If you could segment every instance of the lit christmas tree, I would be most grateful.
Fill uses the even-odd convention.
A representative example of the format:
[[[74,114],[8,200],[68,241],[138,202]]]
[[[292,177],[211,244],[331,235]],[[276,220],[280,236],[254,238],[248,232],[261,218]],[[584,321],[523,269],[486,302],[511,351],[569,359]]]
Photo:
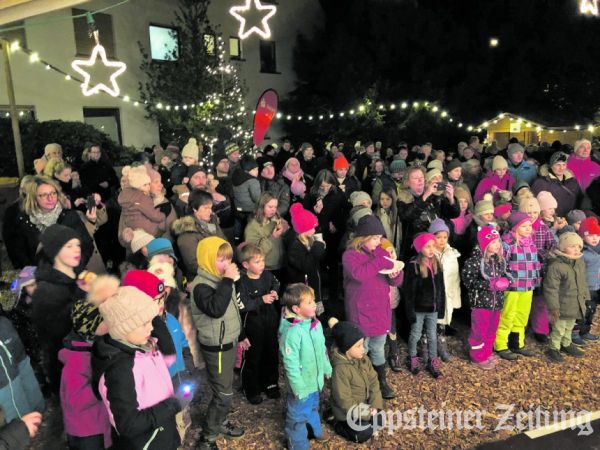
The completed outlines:
[[[153,61],[140,42],[139,46],[143,59],[140,69],[147,75],[147,81],[139,86],[140,94],[145,103],[148,116],[158,120],[161,144],[175,142],[181,146],[191,137],[196,137],[199,141],[212,146],[221,145],[230,140],[243,144],[249,143],[251,139],[250,115],[244,101],[246,89],[239,77],[237,67],[228,60],[222,37],[216,34],[208,20],[206,13],[211,0],[179,0],[179,6],[172,27],[177,31],[171,31],[172,35],[178,42],[174,49],[166,52],[165,61]]]

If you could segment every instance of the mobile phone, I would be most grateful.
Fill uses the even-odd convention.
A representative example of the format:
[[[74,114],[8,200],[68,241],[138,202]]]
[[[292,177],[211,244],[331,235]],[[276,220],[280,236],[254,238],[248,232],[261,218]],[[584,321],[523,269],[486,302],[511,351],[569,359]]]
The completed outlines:
[[[89,212],[92,208],[96,207],[96,203],[95,199],[93,195],[91,195],[87,197],[86,202],[86,207]]]

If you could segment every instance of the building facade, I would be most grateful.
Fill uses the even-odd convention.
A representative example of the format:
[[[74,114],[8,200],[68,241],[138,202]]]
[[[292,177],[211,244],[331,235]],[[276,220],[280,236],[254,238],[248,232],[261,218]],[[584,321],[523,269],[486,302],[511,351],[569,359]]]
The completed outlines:
[[[173,36],[170,31],[178,4],[177,0],[134,0],[94,15],[102,44],[106,49],[108,58],[127,63],[127,70],[116,79],[122,94],[128,101],[103,93],[84,97],[79,83],[68,79],[67,75],[77,76],[70,66],[73,59],[87,59],[94,44],[88,35],[85,17],[64,20],[66,16],[80,15],[86,11],[98,11],[115,4],[115,0],[92,0],[74,6],[3,25],[1,28],[24,24],[26,28],[7,32],[2,36],[12,42],[17,41],[29,52],[16,50],[10,54],[16,102],[21,115],[30,115],[41,121],[57,119],[90,123],[108,134],[117,142],[140,149],[159,142],[158,126],[155,121],[148,119],[143,105],[137,103],[139,83],[144,81],[144,75],[139,68],[142,57],[138,47],[139,41],[151,56],[161,60],[160,52]],[[240,22],[228,13],[232,6],[244,5],[246,0],[213,0],[209,6],[208,16],[212,26],[225,42],[227,57],[237,65],[239,74],[248,88],[246,100],[249,112],[253,110],[261,93],[268,88],[274,88],[283,97],[294,88],[293,50],[298,32],[310,34],[313,28],[321,24],[322,17],[318,0],[262,0],[266,4],[274,4],[278,10],[268,23],[272,34],[269,40],[254,34],[244,40],[237,38]],[[8,114],[8,101],[3,69],[0,76],[0,114]],[[43,61],[61,70],[64,74],[48,69]],[[269,135],[275,139],[280,132],[274,128]],[[210,45],[214,36],[204,36],[206,44]],[[203,93],[190,93],[190,98],[200,98]],[[252,119],[250,115],[247,122],[250,128]]]

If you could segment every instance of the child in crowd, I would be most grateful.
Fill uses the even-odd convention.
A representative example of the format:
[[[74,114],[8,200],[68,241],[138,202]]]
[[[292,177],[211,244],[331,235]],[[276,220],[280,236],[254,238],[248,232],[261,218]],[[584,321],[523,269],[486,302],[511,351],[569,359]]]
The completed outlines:
[[[460,214],[457,218],[451,219],[451,221],[454,227],[454,234],[458,236],[463,236],[473,220],[473,214],[471,213],[472,205],[472,199],[468,190],[460,186],[455,188],[454,192],[459,204],[460,210]]]
[[[373,434],[373,429],[372,425],[378,411],[383,409],[384,405],[379,386],[378,378],[370,360],[366,355],[364,346],[365,336],[360,327],[350,322],[340,322],[335,318],[331,318],[328,323],[332,328],[334,343],[332,354],[332,362],[333,370],[331,390],[331,400],[333,416],[332,425],[337,434],[351,442],[358,443],[363,443],[369,440]],[[356,418],[352,424],[348,424],[348,416],[360,404],[362,416]],[[361,428],[357,431],[357,425]]]
[[[380,219],[384,227],[386,237],[393,245],[395,252],[399,252],[402,235],[402,225],[398,215],[396,194],[394,189],[387,189],[379,192],[378,205],[375,211],[375,215]]]
[[[469,337],[470,355],[471,361],[479,367],[485,370],[491,370],[496,366],[497,360],[493,352],[493,347],[504,301],[504,292],[510,283],[506,262],[504,258],[500,235],[496,229],[488,226],[480,229],[478,233],[478,246],[475,247],[471,256],[466,262],[462,271],[462,279],[467,291],[471,306],[471,332]]]
[[[437,320],[438,351],[439,355],[443,362],[450,361],[450,356],[445,334],[445,327],[451,325],[453,310],[461,308],[461,295],[459,261],[461,254],[454,248],[448,244],[448,240],[450,232],[448,227],[443,219],[437,218],[430,225],[428,232],[435,236],[435,254],[441,265],[443,274],[445,290],[445,310],[442,317]]]
[[[402,262],[396,262],[389,257],[389,253],[380,246],[382,237],[385,232],[380,220],[373,215],[367,215],[359,221],[354,233],[354,237],[350,240],[342,257],[342,261],[344,277],[344,299],[347,320],[361,327],[367,337],[366,342],[367,351],[379,378],[381,391],[384,398],[394,398],[395,394],[386,381],[385,360],[385,342],[391,326],[390,286],[399,286],[402,282]]]
[[[532,221],[527,214],[520,212],[513,212],[509,218],[510,232],[504,235],[503,239],[504,255],[507,262],[512,280],[510,286],[504,295],[504,303],[496,336],[494,347],[500,357],[507,360],[518,360],[518,355],[527,356],[533,356],[533,353],[525,348],[525,328],[527,324],[531,307],[533,291],[539,284],[539,273],[541,265],[538,259],[537,249],[532,236]],[[509,350],[509,337],[510,333],[515,333],[518,342],[512,342]]]
[[[228,438],[240,438],[244,433],[244,429],[232,425],[227,419],[233,397],[233,377],[237,345],[241,330],[241,321],[239,309],[238,295],[234,284],[240,277],[238,268],[232,261],[234,251],[228,242],[213,235],[200,241],[197,248],[198,273],[192,284],[192,317],[197,330],[201,353],[205,362],[208,375],[208,381],[213,394],[197,449],[217,449],[216,439],[221,434]],[[249,341],[245,338],[242,342],[247,350]]]
[[[402,369],[402,363],[400,357],[400,352],[398,342],[398,332],[396,310],[400,302],[400,292],[398,286],[389,285],[390,295],[391,321],[391,325],[390,330],[387,335],[387,342],[388,346],[387,361],[391,370],[395,372],[400,372]],[[397,255],[393,245],[389,240],[382,238],[380,246],[388,252],[390,258],[395,260],[397,259]]]
[[[586,313],[586,301],[590,301],[590,294],[586,278],[586,267],[582,256],[583,241],[578,234],[571,232],[565,232],[560,236],[558,248],[550,255],[547,272],[543,282],[544,295],[548,304],[549,316],[553,326],[549,338],[548,358],[554,362],[562,362],[561,351],[571,356],[581,357],[585,354],[572,343],[572,333],[576,319],[583,319]]]
[[[122,276],[130,270],[147,268],[148,264],[148,252],[147,247],[154,238],[155,237],[140,229],[133,230],[130,228],[125,228],[121,235],[122,240],[129,251],[126,259],[119,267],[119,271]]]
[[[590,298],[586,303],[586,312],[583,320],[577,320],[573,335],[573,342],[580,345],[584,344],[588,341],[598,341],[598,336],[591,333],[591,329],[598,302],[600,302],[600,226],[596,217],[589,217],[582,220],[579,229],[579,234],[582,238],[584,243],[583,248],[583,259],[586,265],[587,281],[590,294]]]
[[[570,211],[567,215],[567,224],[572,227],[575,231],[574,232],[578,233],[580,228],[581,222],[586,219],[586,215],[583,211],[576,209]]]
[[[245,270],[240,279],[240,297],[243,305],[242,316],[245,335],[251,345],[244,353],[244,360],[241,372],[243,390],[248,401],[252,404],[261,404],[263,391],[269,399],[276,399],[280,397],[278,384],[279,372],[279,365],[277,339],[277,333],[279,322],[279,315],[273,304],[279,298],[278,294],[280,286],[278,281],[265,267],[264,253],[258,246],[248,243],[243,243],[240,249],[240,261]]]
[[[551,193],[547,191],[542,191],[538,193],[537,198],[540,208],[540,215],[542,220],[550,229],[555,236],[557,235],[558,231],[564,227],[567,223],[565,218],[556,216],[556,209],[558,205],[557,201]]]
[[[63,416],[68,445],[70,450],[100,450],[111,447],[112,443],[111,434],[111,427],[108,412],[102,401],[95,397],[92,385],[92,376],[91,359],[92,345],[95,337],[105,335],[108,331],[98,309],[98,305],[117,293],[119,282],[117,278],[110,276],[99,276],[92,281],[86,298],[78,299],[74,305],[71,315],[73,330],[65,339],[65,348],[61,349],[58,355],[64,366],[62,371],[60,397]]]
[[[324,441],[328,440],[327,431],[322,428],[319,412],[319,392],[324,388],[324,377],[331,378],[332,370],[327,354],[322,326],[316,316],[316,305],[313,289],[301,283],[295,283],[287,286],[283,297],[284,315],[279,326],[279,347],[288,386],[287,407],[285,430],[288,448],[292,449],[307,450],[309,446],[307,429],[309,425],[312,433],[317,440]]]
[[[109,414],[110,422],[116,430],[115,448],[175,450],[181,444],[176,425],[175,416],[181,409],[180,401],[175,397],[166,359],[160,349],[160,342],[151,337],[152,321],[159,311],[159,305],[148,295],[133,286],[118,287],[117,293],[99,305],[100,313],[108,329],[108,334],[96,339],[93,345],[92,360],[93,387],[98,387],[99,394]]]
[[[549,254],[556,246],[556,242],[555,237],[545,223],[541,220],[540,215],[541,209],[538,200],[534,197],[523,197],[519,204],[519,211],[528,214],[532,223],[534,241],[538,252],[538,258],[541,264],[540,278],[544,277],[546,265],[546,260]],[[549,327],[547,305],[541,287],[537,287],[534,291],[530,316],[530,324],[536,340],[543,343],[547,342],[547,336],[549,332]]]
[[[355,229],[358,223],[365,215],[369,215],[373,213],[372,209],[372,200],[370,196],[366,192],[362,191],[356,191],[350,195],[350,202],[353,208],[350,210],[348,224],[347,228],[350,233]]]
[[[440,361],[437,350],[437,321],[445,312],[445,298],[444,277],[441,265],[435,255],[435,246],[436,236],[430,233],[420,233],[415,238],[412,244],[418,254],[410,262],[406,272],[406,278],[403,290],[407,317],[411,325],[408,346],[409,353],[408,358],[408,367],[412,374],[416,375],[420,370],[420,363],[417,353],[417,344],[423,333],[424,326],[428,340],[428,357],[427,369],[434,379],[441,375],[440,368]]]
[[[150,196],[150,178],[144,165],[130,168],[126,175],[129,182],[129,187],[123,188],[118,197],[118,202],[121,207],[121,218],[124,227],[128,227],[134,229],[141,229],[153,236],[157,236],[165,231],[165,223],[166,217],[160,210],[155,208],[152,198]]]
[[[508,223],[508,219],[512,211],[512,203],[504,203],[497,205],[494,209],[494,218],[495,218],[500,232],[505,232],[509,230]]]
[[[174,250],[172,242],[168,239],[164,238],[155,238],[147,245],[148,259],[148,267],[149,267],[157,263],[166,263],[170,265],[173,270],[173,276],[175,280],[177,289],[183,290],[183,274],[177,265],[178,260]]]
[[[301,282],[311,287],[315,294],[315,300],[317,304],[317,315],[319,316],[324,310],[322,299],[320,271],[320,264],[325,255],[325,244],[320,235],[321,240],[316,239],[315,234],[316,227],[318,226],[318,219],[313,213],[307,210],[299,203],[295,203],[290,207],[291,222],[296,235],[293,239],[288,240],[286,252],[286,282],[291,284]]]

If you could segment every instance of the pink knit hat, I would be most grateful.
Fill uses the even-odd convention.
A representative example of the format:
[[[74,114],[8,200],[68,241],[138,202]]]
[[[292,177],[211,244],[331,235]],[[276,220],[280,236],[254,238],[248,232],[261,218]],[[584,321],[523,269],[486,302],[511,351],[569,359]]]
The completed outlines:
[[[538,193],[537,198],[541,210],[552,209],[552,208],[556,209],[558,205],[557,201],[551,193],[547,191],[542,191]]]
[[[509,203],[505,203],[507,204],[502,204],[495,207],[494,210],[494,217],[498,218],[507,213],[510,213],[512,210],[512,205]]]
[[[489,244],[495,240],[500,239],[500,235],[497,230],[493,227],[489,226],[485,226],[478,229],[477,237],[480,249],[484,252]]]
[[[435,241],[435,237],[436,236],[431,233],[420,233],[415,237],[413,241],[413,245],[418,254],[419,253],[420,253],[427,243],[432,240]]]
[[[523,223],[528,221],[531,222],[531,220],[528,214],[522,212],[516,211],[511,214],[508,220],[509,224],[511,230],[514,231],[523,224]]]
[[[294,203],[290,208],[290,212],[292,225],[295,231],[299,234],[301,234],[317,227],[318,223],[317,217],[309,211],[303,208],[302,204],[298,203]]]

